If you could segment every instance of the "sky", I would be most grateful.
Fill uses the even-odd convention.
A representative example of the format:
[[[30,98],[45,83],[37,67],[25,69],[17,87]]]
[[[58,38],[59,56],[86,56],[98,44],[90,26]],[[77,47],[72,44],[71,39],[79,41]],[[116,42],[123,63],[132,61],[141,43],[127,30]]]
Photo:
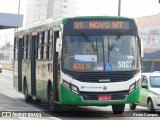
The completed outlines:
[[[77,15],[80,16],[97,16],[95,15],[102,16],[102,15],[117,16],[118,14],[118,0],[77,0],[78,2],[77,7],[78,5]],[[153,15],[160,14],[160,5],[159,0],[121,0],[121,16],[130,17],[134,18],[148,16]],[[13,13],[17,14],[18,12],[18,8],[19,0],[0,0],[0,13]],[[0,47],[3,43],[4,45],[5,40],[10,41],[13,43],[13,40],[14,30],[12,29],[8,30],[0,30]],[[19,13],[22,14],[26,15],[27,0],[20,0],[20,9]],[[24,25],[25,23],[25,15],[24,17]]]
[[[131,17],[134,18],[146,16],[152,15],[160,13],[160,7],[159,0],[121,0],[121,16]],[[118,1],[120,0],[78,0],[79,4],[79,15],[106,15],[117,16],[118,14]]]

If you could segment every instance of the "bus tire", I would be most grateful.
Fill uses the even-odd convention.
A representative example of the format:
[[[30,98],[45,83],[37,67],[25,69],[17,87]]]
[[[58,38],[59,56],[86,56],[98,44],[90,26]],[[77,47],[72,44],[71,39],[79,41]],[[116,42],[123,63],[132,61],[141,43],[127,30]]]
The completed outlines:
[[[27,84],[25,81],[24,88],[24,94],[25,100],[27,103],[31,103],[32,101],[32,97],[28,95],[28,91]]]
[[[51,86],[50,85],[49,90],[48,98],[50,109],[52,112],[55,112],[59,110],[58,106],[59,107],[57,103],[55,103],[53,94],[53,90]]]
[[[123,113],[125,108],[125,104],[114,104],[116,105],[112,105],[112,109],[114,114],[122,114]]]
[[[129,103],[130,110],[135,110],[137,105],[133,103],[131,103],[130,105]]]

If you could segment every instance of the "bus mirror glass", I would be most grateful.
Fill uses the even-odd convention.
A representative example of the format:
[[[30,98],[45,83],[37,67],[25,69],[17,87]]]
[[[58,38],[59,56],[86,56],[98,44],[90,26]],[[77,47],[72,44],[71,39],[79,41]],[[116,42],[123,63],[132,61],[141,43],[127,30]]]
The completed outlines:
[[[148,87],[147,83],[142,83],[141,87],[142,85],[142,88],[144,88],[148,89]]]
[[[60,38],[57,38],[56,43],[56,52],[60,52]]]

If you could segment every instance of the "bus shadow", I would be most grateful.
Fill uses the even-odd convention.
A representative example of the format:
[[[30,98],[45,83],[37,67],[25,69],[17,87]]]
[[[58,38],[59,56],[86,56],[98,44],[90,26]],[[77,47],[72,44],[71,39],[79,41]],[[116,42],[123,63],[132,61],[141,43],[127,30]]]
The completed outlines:
[[[117,115],[113,114],[113,112],[112,111],[101,111],[94,109],[90,108],[86,106],[80,107],[82,106],[74,106],[62,105],[64,106],[60,105],[58,106],[58,110],[55,112],[50,111],[50,108],[48,104],[46,103],[34,103],[33,105],[38,108],[42,109],[43,111],[43,116],[48,117],[93,117],[91,118],[96,117],[110,117],[114,116],[121,117],[125,116],[122,114],[115,114]],[[103,109],[105,110],[105,108]]]

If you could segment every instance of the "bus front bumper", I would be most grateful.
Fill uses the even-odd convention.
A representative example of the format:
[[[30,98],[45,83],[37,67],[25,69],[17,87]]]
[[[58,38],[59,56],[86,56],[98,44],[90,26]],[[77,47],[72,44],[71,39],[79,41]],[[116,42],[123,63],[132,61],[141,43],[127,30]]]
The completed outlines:
[[[72,105],[83,106],[105,106],[115,104],[122,104],[133,103],[140,102],[140,87],[139,87],[131,93],[126,95],[125,99],[109,100],[84,100],[84,93],[83,95],[81,94],[77,94],[73,92],[67,88],[62,84],[60,90],[61,88],[60,100],[60,104]],[[115,92],[118,93],[118,92],[119,91]],[[98,95],[97,96],[98,98]]]

